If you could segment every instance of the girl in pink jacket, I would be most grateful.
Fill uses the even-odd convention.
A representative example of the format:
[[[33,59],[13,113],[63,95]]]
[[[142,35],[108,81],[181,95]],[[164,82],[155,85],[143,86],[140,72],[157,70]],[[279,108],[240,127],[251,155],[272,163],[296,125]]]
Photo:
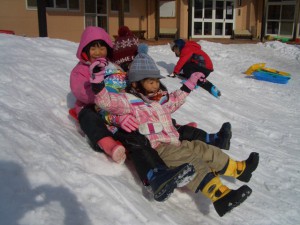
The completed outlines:
[[[125,153],[125,149],[122,144],[114,140],[110,131],[108,131],[104,122],[99,116],[95,110],[94,103],[95,99],[94,94],[91,89],[91,85],[89,79],[89,65],[94,62],[96,58],[103,57],[107,57],[109,60],[112,56],[112,52],[113,44],[108,34],[101,27],[87,27],[82,34],[76,56],[79,60],[78,64],[73,69],[70,76],[70,87],[72,92],[76,99],[75,108],[81,128],[88,138],[95,149],[101,149],[117,163],[123,163],[126,157]]]
[[[72,71],[70,77],[70,84],[71,90],[76,99],[75,106],[81,128],[87,136],[96,150],[101,149],[117,163],[123,163],[125,159],[125,149],[121,143],[115,141],[114,138],[117,134],[112,134],[107,128],[104,120],[95,109],[95,98],[90,81],[90,74],[89,67],[94,64],[96,59],[103,56],[106,66],[105,71],[109,74],[118,68],[110,62],[113,44],[109,36],[106,31],[99,27],[87,27],[83,32],[76,55],[79,61]],[[117,132],[122,136],[125,141],[123,143],[140,178],[144,184],[149,184],[153,192],[155,201],[164,201],[169,197],[176,187],[183,185],[187,182],[192,179],[195,171],[192,165],[184,163],[174,168],[168,168],[158,155],[156,151],[151,148],[150,144],[147,144],[147,139],[142,135],[137,133]],[[117,117],[122,128],[126,130],[126,126],[136,126],[134,117],[127,115]],[[122,72],[118,72],[115,77],[122,76]],[[108,87],[113,87],[113,83],[106,83]],[[100,62],[96,61],[96,65]]]
[[[245,184],[237,190],[233,190],[222,184],[219,175],[222,175],[234,177],[243,182],[249,182],[253,171],[257,168],[259,160],[259,154],[255,152],[251,153],[248,159],[243,161],[237,161],[232,159],[218,148],[214,146],[208,145],[200,141],[180,141],[178,132],[172,123],[171,113],[175,111],[184,103],[185,99],[194,88],[199,80],[203,82],[205,78],[204,74],[198,72],[191,75],[181,88],[169,94],[161,88],[160,79],[164,77],[160,73],[153,59],[145,53],[138,53],[131,65],[128,74],[130,85],[127,90],[127,93],[109,93],[105,88],[104,79],[104,75],[101,69],[103,63],[103,59],[98,59],[99,63],[96,62],[91,68],[91,77],[92,89],[95,94],[95,103],[101,108],[118,115],[133,115],[138,121],[141,127],[143,127],[142,131],[150,142],[151,146],[156,149],[159,155],[169,167],[175,167],[184,163],[189,163],[193,165],[196,171],[196,177],[186,185],[191,190],[195,192],[201,191],[207,197],[211,200],[218,214],[222,216],[241,203],[251,194],[252,190]]]

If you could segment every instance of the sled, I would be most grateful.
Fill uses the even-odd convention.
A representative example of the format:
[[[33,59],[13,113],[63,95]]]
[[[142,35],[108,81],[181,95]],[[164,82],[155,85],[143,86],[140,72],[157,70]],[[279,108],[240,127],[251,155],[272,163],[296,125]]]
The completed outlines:
[[[248,68],[248,69],[245,73],[245,74],[250,75],[254,74],[253,73],[253,72],[261,70],[264,71],[271,73],[274,73],[282,76],[286,76],[290,77],[291,75],[289,73],[282,71],[277,70],[272,68],[269,68],[265,67],[266,63],[256,63],[258,64],[254,64]]]
[[[258,70],[258,71],[253,72],[253,76],[258,80],[261,80],[275,83],[284,84],[288,83],[290,76],[283,76],[276,73],[273,73],[262,70]]]
[[[70,110],[69,108],[69,114],[77,123],[78,121],[78,119],[77,114],[75,108],[71,108]]]
[[[73,121],[75,125],[77,130],[82,137],[85,137],[85,135],[80,126],[77,113],[76,112],[75,108],[71,108],[70,110],[69,108],[69,118],[70,116]]]
[[[287,76],[289,77],[292,76],[288,73],[283,71],[279,71],[275,69],[269,68],[262,68],[261,70],[272,73],[278,74],[282,76]]]
[[[256,71],[265,67],[266,63],[256,63],[258,64],[253,64],[253,65],[249,67],[245,73],[245,74],[249,75],[253,75],[251,74]]]

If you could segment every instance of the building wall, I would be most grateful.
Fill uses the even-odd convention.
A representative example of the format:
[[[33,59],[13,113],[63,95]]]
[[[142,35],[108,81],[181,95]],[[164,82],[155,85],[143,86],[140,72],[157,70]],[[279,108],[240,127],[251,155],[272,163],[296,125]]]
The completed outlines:
[[[18,35],[32,37],[39,37],[37,9],[26,9],[26,0],[0,0],[0,30],[13,30]],[[80,36],[85,26],[84,11],[84,0],[80,0],[80,11],[76,12],[72,12],[52,10],[47,9],[47,27],[49,37],[70,40],[70,41],[79,42]],[[149,39],[155,38],[155,0],[131,0],[130,13],[125,13],[124,24],[134,30],[146,30],[145,37]],[[254,37],[260,38],[262,26],[263,8],[263,0],[241,0],[242,4],[240,7],[237,0],[235,7],[235,25],[234,29],[247,29],[252,33]],[[176,0],[176,18],[160,18],[160,28],[178,28],[178,37],[183,38],[188,38],[188,4],[189,0]],[[109,4],[108,11],[108,30],[111,37],[117,34],[119,21],[117,12],[111,12]],[[297,0],[298,7],[300,0]]]
[[[83,12],[70,13],[47,10],[47,23],[48,37],[52,38],[65,39],[76,42],[79,42],[80,37],[82,32],[84,28],[84,21]]]
[[[262,18],[263,12],[263,1],[259,0],[243,0],[241,6],[238,5],[238,1],[236,1],[235,15],[235,29],[238,30],[243,30],[247,29],[248,30],[252,33],[253,37],[255,37],[259,38],[261,33]]]
[[[28,36],[37,36],[39,31],[38,30],[37,10],[26,10],[26,1],[12,0],[0,0],[0,29],[3,30],[13,30],[17,35]]]
[[[131,30],[147,30],[147,17],[144,15],[147,15],[147,11],[146,0],[131,0],[130,3],[131,3],[130,8],[130,13],[124,13],[124,25],[128,26]],[[110,11],[110,6],[109,8],[109,32],[111,36],[116,35],[117,35],[118,31],[118,27],[119,21],[118,12],[114,12]],[[149,34],[145,34],[146,36]]]
[[[38,37],[39,35],[38,20],[37,9],[26,9],[26,0],[0,0],[1,5],[0,10],[0,29],[7,30],[13,30],[16,35],[26,36],[31,37]],[[46,16],[47,20],[47,25],[48,37],[52,38],[65,39],[72,41],[78,42],[83,29],[84,29],[84,19],[82,9],[82,1],[81,4],[81,12],[65,12],[61,11],[47,10]]]
[[[147,0],[147,14],[146,14],[148,18],[147,19],[147,36],[145,36],[149,39],[155,38],[155,6],[155,1],[153,0]]]
[[[178,34],[179,38],[189,39],[188,38],[188,22],[189,24],[188,17],[188,0],[179,0],[179,17],[177,21],[178,27],[179,29]]]

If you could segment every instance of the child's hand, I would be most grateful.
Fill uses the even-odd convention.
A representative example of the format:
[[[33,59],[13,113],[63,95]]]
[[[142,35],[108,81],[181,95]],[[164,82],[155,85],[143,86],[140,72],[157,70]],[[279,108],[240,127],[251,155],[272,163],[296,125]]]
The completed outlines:
[[[169,76],[167,77],[176,78],[177,76],[177,74],[173,73],[170,74],[166,76]]]
[[[199,80],[201,82],[206,82],[206,79],[204,74],[200,72],[196,72],[194,73],[190,76],[190,78],[183,84],[185,85],[191,90],[193,90],[196,86]]]
[[[91,64],[89,68],[90,74],[90,82],[93,83],[100,83],[104,80],[105,70],[105,66],[109,65],[106,59],[107,58],[98,58]]]
[[[139,122],[137,120],[134,116],[130,115],[126,114],[128,115],[122,115],[117,117],[116,124],[118,125],[124,130],[129,133],[136,130],[139,126]]]

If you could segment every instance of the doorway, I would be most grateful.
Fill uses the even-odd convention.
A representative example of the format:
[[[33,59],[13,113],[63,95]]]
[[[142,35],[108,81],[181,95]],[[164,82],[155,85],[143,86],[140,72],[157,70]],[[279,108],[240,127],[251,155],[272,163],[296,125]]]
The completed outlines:
[[[192,38],[208,37],[221,38],[227,37],[231,37],[234,26],[234,0],[194,0],[192,7]]]

